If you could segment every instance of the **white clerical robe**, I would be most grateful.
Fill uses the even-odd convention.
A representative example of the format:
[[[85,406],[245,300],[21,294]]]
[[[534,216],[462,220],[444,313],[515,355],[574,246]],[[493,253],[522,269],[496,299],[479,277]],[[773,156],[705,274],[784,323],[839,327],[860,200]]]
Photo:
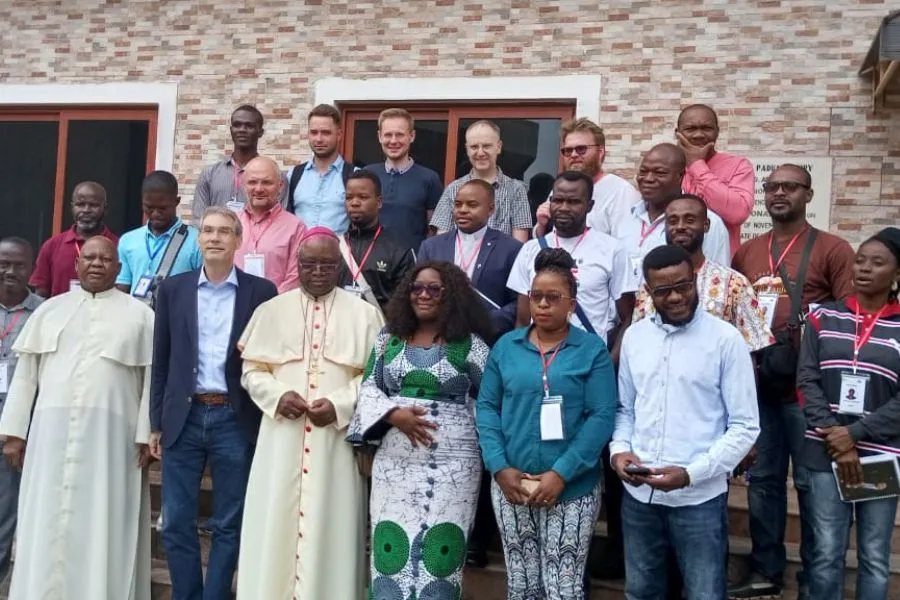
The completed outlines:
[[[9,600],[59,599],[64,600],[150,600],[150,504],[146,475],[137,465],[136,443],[149,442],[149,387],[153,331],[153,312],[139,301],[115,289],[94,295],[78,289],[45,301],[26,323],[13,348],[20,356],[0,422],[0,434],[28,440],[18,506],[17,546]]]
[[[242,384],[264,413],[248,484],[241,537],[237,595],[239,600],[358,600],[365,591],[365,483],[358,471],[351,446],[345,441],[346,429],[355,409],[361,377],[383,321],[377,309],[345,290],[338,289],[316,300],[299,290],[287,292],[258,307],[238,343],[244,360]],[[292,390],[309,402],[325,397],[334,404],[337,422],[320,429],[305,417],[293,421],[274,414],[281,396]]]

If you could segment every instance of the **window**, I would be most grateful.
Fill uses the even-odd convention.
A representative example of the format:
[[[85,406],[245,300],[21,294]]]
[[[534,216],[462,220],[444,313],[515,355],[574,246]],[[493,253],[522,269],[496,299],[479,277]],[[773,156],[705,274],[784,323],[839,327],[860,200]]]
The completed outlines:
[[[360,167],[385,160],[377,137],[377,117],[381,110],[392,107],[405,107],[415,119],[416,138],[410,153],[416,161],[436,171],[445,185],[470,171],[465,146],[465,129],[476,120],[489,119],[500,127],[503,146],[498,165],[506,175],[524,181],[529,190],[529,198],[533,208],[547,197],[560,166],[560,129],[563,122],[574,117],[575,109],[572,103],[456,105],[420,105],[380,102],[376,104],[356,104],[342,105],[344,117],[344,140],[343,157]]]
[[[91,180],[99,182],[107,191],[109,206],[106,222],[113,231],[120,234],[141,224],[140,188],[143,177],[154,165],[158,109],[138,107],[118,108],[75,108],[57,109],[41,107],[0,108],[0,180],[14,183],[0,188],[0,209],[6,217],[0,221],[0,237],[15,235],[28,239],[37,249],[46,239],[71,225],[70,199],[75,186],[82,181]]]

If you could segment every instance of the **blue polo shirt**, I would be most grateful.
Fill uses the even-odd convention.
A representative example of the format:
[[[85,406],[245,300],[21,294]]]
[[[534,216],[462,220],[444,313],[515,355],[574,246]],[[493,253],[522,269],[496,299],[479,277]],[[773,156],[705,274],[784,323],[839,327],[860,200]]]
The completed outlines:
[[[385,162],[368,165],[365,169],[375,173],[381,180],[383,204],[379,217],[380,223],[394,235],[403,246],[417,251],[423,240],[427,237],[428,227],[428,219],[427,212],[435,209],[444,188],[436,172],[413,161],[409,167],[401,171],[393,169],[388,173]]]
[[[157,237],[146,225],[128,232],[121,236],[118,245],[118,252],[121,269],[115,284],[130,286],[130,292],[134,293],[137,283],[143,275],[154,275],[164,255],[169,242],[175,232],[182,224],[180,217],[171,228]],[[170,276],[198,269],[202,267],[202,258],[198,244],[198,232],[196,228],[189,226],[187,235],[173,265]]]
[[[294,166],[294,170],[303,166],[304,172],[294,191],[294,212],[304,223],[307,227],[324,226],[341,235],[349,228],[349,222],[345,206],[345,189],[343,178],[344,159],[339,155],[325,173],[320,175],[315,167],[314,160],[309,160],[303,165]],[[291,171],[286,175],[290,179]]]

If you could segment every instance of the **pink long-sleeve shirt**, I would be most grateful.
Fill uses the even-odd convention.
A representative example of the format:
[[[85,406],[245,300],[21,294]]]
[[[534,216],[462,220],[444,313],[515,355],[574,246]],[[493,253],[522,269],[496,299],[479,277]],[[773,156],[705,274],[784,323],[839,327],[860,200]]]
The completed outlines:
[[[306,228],[302,221],[277,204],[263,215],[254,215],[247,206],[238,214],[243,228],[242,244],[235,256],[235,262],[238,268],[245,269],[245,256],[259,253],[265,257],[265,278],[273,282],[281,293],[299,287],[298,254],[300,240]]]
[[[741,226],[751,214],[754,204],[755,175],[752,164],[747,158],[717,151],[709,160],[697,160],[687,168],[682,185],[684,191],[703,197],[709,208],[719,215],[724,222],[729,234],[730,248],[732,257],[741,243],[740,236]]]

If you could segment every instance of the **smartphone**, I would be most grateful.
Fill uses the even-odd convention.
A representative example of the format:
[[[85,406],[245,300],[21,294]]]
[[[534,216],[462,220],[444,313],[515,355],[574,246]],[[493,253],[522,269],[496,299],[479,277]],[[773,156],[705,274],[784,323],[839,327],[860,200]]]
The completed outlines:
[[[651,475],[651,470],[646,467],[632,463],[630,463],[624,467],[624,471],[629,475],[646,476]]]

